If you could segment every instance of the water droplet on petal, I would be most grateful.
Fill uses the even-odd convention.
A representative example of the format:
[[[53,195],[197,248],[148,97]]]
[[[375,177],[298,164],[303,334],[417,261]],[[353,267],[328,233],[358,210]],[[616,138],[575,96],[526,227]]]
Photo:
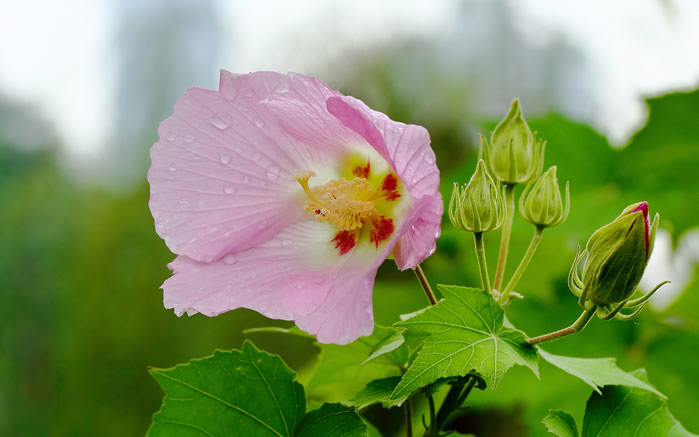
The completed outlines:
[[[228,265],[232,265],[233,264],[237,261],[234,255],[230,254],[225,256],[224,255],[223,260],[224,264]]]
[[[249,97],[253,97],[253,92],[251,91],[247,91],[244,95],[249,98]]]
[[[184,142],[189,143],[190,143],[194,140],[194,136],[190,134],[188,134],[183,137]]]
[[[229,127],[229,123],[226,121],[219,118],[215,118],[211,120],[210,119],[210,124],[217,128],[217,129],[224,130]]]
[[[176,137],[177,136],[175,132],[169,132],[166,137],[168,141],[173,141]]]
[[[251,180],[250,177],[246,176],[245,176],[243,180],[244,183],[249,184],[250,184]]]
[[[295,285],[297,289],[302,289],[304,285],[303,282],[299,282],[301,281],[297,282],[296,283]]]
[[[230,156],[226,154],[222,154],[220,157],[220,162],[225,165],[226,164],[227,164],[230,162],[231,158]]]
[[[267,177],[271,180],[276,180],[279,174],[281,168],[274,166],[267,170]]]
[[[168,170],[171,172],[173,172],[177,170],[177,168],[175,167],[170,167]]]
[[[236,190],[235,186],[232,185],[228,185],[224,187],[224,193],[227,194],[233,194],[237,191]]]
[[[434,164],[435,162],[435,156],[429,153],[425,156],[425,161],[429,164]]]
[[[258,118],[255,122],[255,124],[257,127],[258,128],[263,128],[265,124],[263,120],[259,119]]]
[[[286,239],[282,241],[282,245],[287,246],[291,245],[293,241]]]

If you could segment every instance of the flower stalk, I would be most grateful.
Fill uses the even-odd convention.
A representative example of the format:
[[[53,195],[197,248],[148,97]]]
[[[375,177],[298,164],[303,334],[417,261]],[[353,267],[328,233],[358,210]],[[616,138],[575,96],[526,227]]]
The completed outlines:
[[[437,305],[438,301],[422,269],[420,264],[417,264],[415,270],[416,275],[429,301],[431,305]]]
[[[514,192],[515,184],[506,183],[504,187],[505,211],[505,221],[502,229],[501,240],[496,271],[493,286],[494,289],[498,290],[503,280],[506,264],[509,246],[515,206]]]
[[[505,287],[500,297],[500,303],[503,305],[507,305],[511,299],[510,298],[510,294],[517,285],[527,268],[542,238],[544,228],[536,226],[535,230],[529,245],[517,268]]]
[[[531,344],[537,344],[558,339],[562,337],[580,332],[585,328],[597,311],[597,305],[593,305],[589,308],[584,310],[578,319],[573,324],[566,328],[553,332],[532,338],[526,340]]]
[[[487,264],[485,253],[485,249],[483,239],[483,232],[474,232],[474,243],[478,261],[480,274],[481,282],[483,289],[489,293],[492,293]]]

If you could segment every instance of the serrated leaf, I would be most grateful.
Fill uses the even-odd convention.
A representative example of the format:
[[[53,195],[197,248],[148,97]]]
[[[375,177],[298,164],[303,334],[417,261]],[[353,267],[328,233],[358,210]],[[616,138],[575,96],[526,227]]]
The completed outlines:
[[[569,414],[560,410],[550,410],[549,414],[542,420],[542,422],[550,433],[554,434],[559,437],[578,437],[579,435],[577,425],[573,417]]]
[[[538,358],[535,348],[527,343],[524,332],[503,327],[503,310],[488,293],[482,290],[458,286],[445,286],[439,285],[439,289],[445,297],[439,304],[410,319],[398,322],[395,326],[429,334],[416,358],[393,393],[392,398],[400,397],[444,377],[465,375],[471,371],[479,373],[494,390],[507,369],[515,365],[523,365],[528,367],[538,376]]]
[[[398,366],[402,366],[407,363],[409,355],[407,347],[401,348],[401,346],[405,345],[405,339],[397,330],[395,332],[381,340],[372,348],[369,355],[362,364],[363,365],[368,362],[383,356]]]
[[[296,428],[295,437],[367,437],[367,426],[356,412],[355,408],[336,403],[326,403],[318,409],[312,411],[305,415]]]
[[[652,386],[646,382],[620,369],[616,364],[616,358],[597,358],[593,359],[562,356],[551,354],[540,348],[539,353],[542,358],[548,362],[566,372],[580,379],[590,386],[599,393],[601,393],[600,388],[607,385],[620,385],[639,388],[653,392],[659,396],[665,398],[665,396]]]
[[[605,386],[601,394],[593,392],[587,403],[583,424],[582,437],[655,437],[662,436],[683,437],[696,436],[685,429],[672,415],[666,405],[666,401],[653,392],[635,387],[619,386]],[[644,370],[640,369],[631,374],[642,380],[647,381]]]
[[[234,350],[229,352],[217,351],[213,356],[195,360],[167,369],[152,369],[151,373],[164,390],[165,396],[161,409],[153,417],[153,423],[148,432],[148,437],[168,436],[197,437],[204,435],[229,435],[233,428],[239,435],[272,436],[292,436],[297,423],[305,412],[305,399],[303,387],[293,380],[295,375],[279,357],[259,350],[247,340],[240,351]]]
[[[396,399],[391,399],[391,395],[394,390],[400,381],[400,376],[384,378],[371,381],[367,384],[365,388],[355,395],[353,402],[359,409],[377,403],[381,403],[384,408],[391,408],[397,406],[401,406],[408,397],[403,397]]]

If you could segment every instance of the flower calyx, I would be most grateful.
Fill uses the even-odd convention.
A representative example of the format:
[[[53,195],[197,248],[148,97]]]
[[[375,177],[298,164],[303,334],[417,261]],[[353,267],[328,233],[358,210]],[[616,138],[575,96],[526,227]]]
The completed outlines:
[[[572,292],[578,296],[580,304],[584,309],[591,304],[597,305],[597,316],[604,320],[615,318],[626,321],[636,316],[654,293],[668,281],[663,282],[646,294],[636,299],[631,299],[636,290],[647,265],[652,250],[655,235],[659,221],[659,213],[655,215],[653,222],[649,223],[647,202],[641,202],[629,206],[612,222],[597,230],[589,239],[584,251],[578,251],[569,275],[569,286]],[[587,254],[580,277],[578,268]],[[619,313],[623,309],[633,309],[632,313],[628,314]]]
[[[544,158],[545,142],[540,139],[536,139],[522,113],[519,100],[514,99],[507,115],[496,127],[491,136],[490,143],[481,135],[480,140],[481,152],[490,172],[499,182],[507,184],[525,184],[535,179],[542,171]]]
[[[564,222],[568,217],[570,206],[569,182],[566,182],[565,191],[565,205],[560,191],[556,174],[557,166],[552,166],[542,175],[527,185],[520,198],[519,203],[519,207],[520,213],[525,220],[534,225],[540,228],[552,227],[557,226]]]
[[[499,186],[487,172],[484,160],[480,159],[475,172],[467,185],[461,186],[455,182],[449,206],[449,217],[454,226],[465,231],[477,233],[488,232],[496,230],[502,225],[505,219],[505,209],[504,200],[500,192]]]

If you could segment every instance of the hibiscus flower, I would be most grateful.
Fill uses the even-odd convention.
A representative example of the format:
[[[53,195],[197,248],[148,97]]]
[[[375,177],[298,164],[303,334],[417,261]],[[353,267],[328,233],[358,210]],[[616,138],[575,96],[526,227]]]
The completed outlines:
[[[395,122],[358,100],[341,95],[313,77],[265,72],[237,75],[222,70],[218,91],[193,88],[175,104],[174,113],[159,125],[159,141],[152,146],[148,180],[151,186],[149,203],[157,232],[177,257],[169,266],[174,275],[163,283],[164,305],[179,315],[201,313],[211,317],[236,308],[248,308],[274,319],[294,320],[299,328],[316,335],[319,342],[345,344],[373,331],[372,289],[378,267],[392,253],[399,269],[411,269],[434,251],[444,205],[438,191],[439,173],[427,131],[423,127]]]

